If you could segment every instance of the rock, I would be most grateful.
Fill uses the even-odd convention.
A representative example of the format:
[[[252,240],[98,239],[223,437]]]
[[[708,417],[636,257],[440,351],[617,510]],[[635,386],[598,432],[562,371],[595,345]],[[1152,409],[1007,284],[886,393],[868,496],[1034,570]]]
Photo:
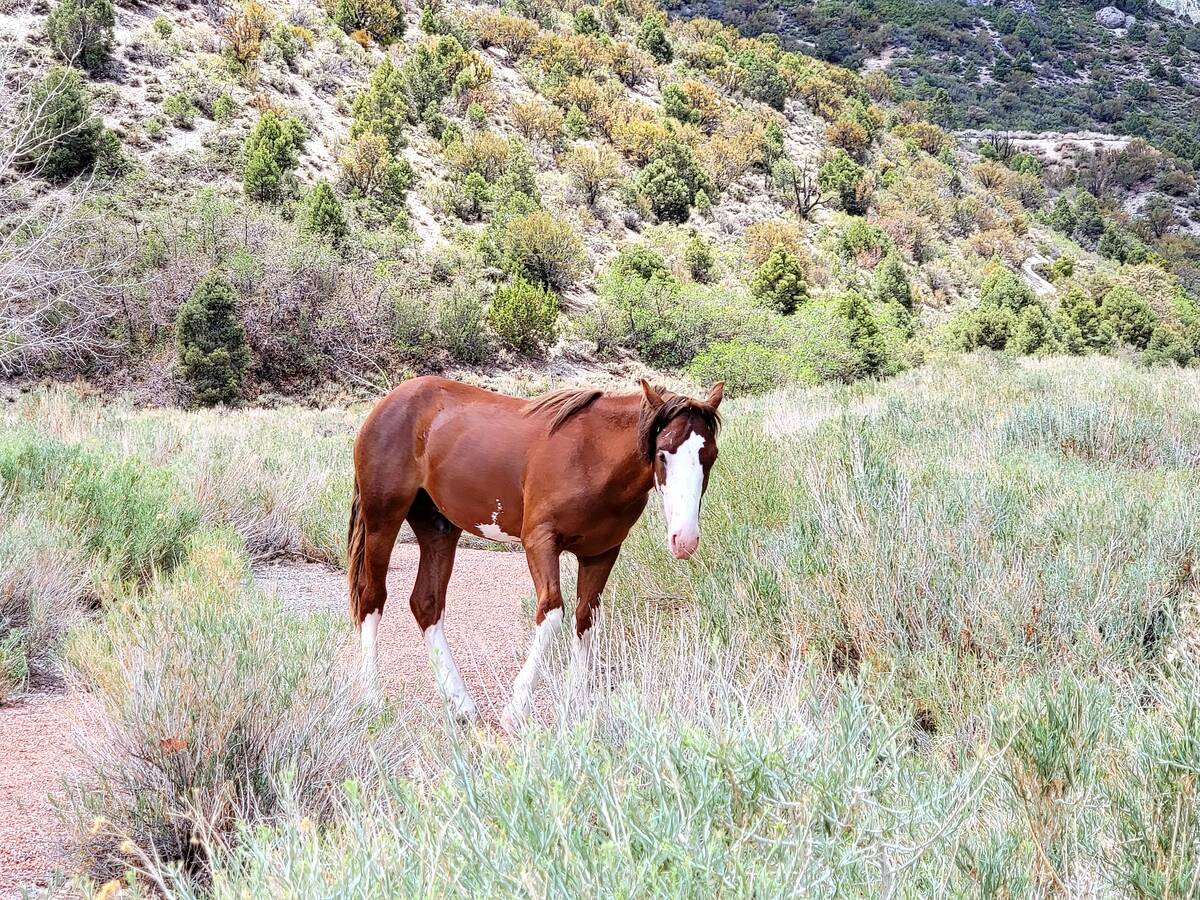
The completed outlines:
[[[1095,21],[1102,26],[1111,29],[1126,29],[1132,26],[1136,20],[1133,16],[1126,14],[1114,6],[1106,6],[1095,13]]]
[[[1158,5],[1194,22],[1200,21],[1200,0],[1154,0]]]

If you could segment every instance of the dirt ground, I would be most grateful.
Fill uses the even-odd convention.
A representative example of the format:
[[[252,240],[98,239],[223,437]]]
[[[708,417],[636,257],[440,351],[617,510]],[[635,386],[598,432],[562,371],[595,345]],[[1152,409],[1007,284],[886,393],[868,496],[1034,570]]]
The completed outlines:
[[[85,726],[89,709],[87,698],[76,693],[31,693],[0,709],[0,898],[6,900],[63,883],[70,865],[68,836],[53,807],[53,797],[78,771],[80,760],[75,747],[75,730]],[[533,593],[523,553],[460,548],[447,597],[445,634],[465,683],[477,702],[484,723],[497,723],[523,659],[530,634],[522,605]],[[408,597],[419,560],[416,544],[400,544],[395,551],[389,576],[389,599],[380,627],[378,651],[381,687],[387,695],[441,704],[423,638],[408,609]],[[281,562],[256,569],[259,584],[299,611],[346,614],[347,591],[343,574],[316,564]],[[346,665],[357,665],[357,648],[351,635],[344,652]]]

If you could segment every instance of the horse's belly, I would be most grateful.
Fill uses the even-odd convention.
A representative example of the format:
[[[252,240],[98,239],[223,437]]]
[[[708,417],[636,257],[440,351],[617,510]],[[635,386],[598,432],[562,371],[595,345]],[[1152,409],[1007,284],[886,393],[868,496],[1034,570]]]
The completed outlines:
[[[521,501],[497,496],[495,491],[488,493],[467,495],[443,491],[429,491],[431,497],[441,513],[456,526],[476,536],[501,543],[520,544],[523,513]]]

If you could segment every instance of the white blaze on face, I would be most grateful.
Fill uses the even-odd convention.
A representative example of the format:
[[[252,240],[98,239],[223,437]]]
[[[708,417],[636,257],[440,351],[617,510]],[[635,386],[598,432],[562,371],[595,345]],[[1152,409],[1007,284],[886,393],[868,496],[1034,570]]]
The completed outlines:
[[[704,437],[693,431],[674,452],[664,452],[664,482],[660,487],[667,527],[667,545],[672,555],[679,559],[687,559],[696,551],[699,541],[699,516],[701,496],[703,492],[704,472],[699,455],[706,442]]]

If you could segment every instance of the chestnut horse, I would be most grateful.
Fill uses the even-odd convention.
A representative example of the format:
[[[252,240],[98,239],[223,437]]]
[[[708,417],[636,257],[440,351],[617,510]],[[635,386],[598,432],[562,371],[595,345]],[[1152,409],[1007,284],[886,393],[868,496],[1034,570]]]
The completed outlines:
[[[386,579],[394,543],[403,521],[408,521],[420,546],[420,561],[409,604],[430,651],[440,690],[458,716],[473,718],[477,710],[457,671],[443,633],[444,603],[459,538],[463,530],[494,541],[523,544],[537,595],[536,624],[529,656],[517,678],[501,723],[510,729],[523,723],[546,648],[562,619],[559,556],[568,551],[579,559],[573,671],[586,673],[594,611],[626,536],[643,511],[652,488],[663,496],[668,550],[679,560],[692,556],[699,543],[699,506],[714,462],[723,384],[717,384],[704,402],[657,389],[642,380],[640,393],[617,395],[594,390],[560,391],[529,402],[438,377],[420,377],[403,383],[379,402],[364,422],[354,445],[355,482],[348,537],[348,574],[351,617],[361,632],[363,675],[369,690],[376,685],[376,635],[387,596]]]

